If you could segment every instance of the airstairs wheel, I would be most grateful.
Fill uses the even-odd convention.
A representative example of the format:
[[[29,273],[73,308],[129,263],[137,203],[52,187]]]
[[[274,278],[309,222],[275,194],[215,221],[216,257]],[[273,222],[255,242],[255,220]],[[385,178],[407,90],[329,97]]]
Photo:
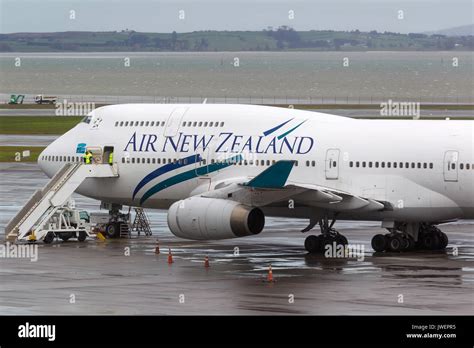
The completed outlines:
[[[77,238],[79,242],[84,242],[87,236],[87,235],[85,231],[80,231],[79,233],[78,231],[78,236]]]
[[[48,232],[44,238],[43,237],[43,242],[47,244],[51,244],[54,241],[55,235],[53,232]]]

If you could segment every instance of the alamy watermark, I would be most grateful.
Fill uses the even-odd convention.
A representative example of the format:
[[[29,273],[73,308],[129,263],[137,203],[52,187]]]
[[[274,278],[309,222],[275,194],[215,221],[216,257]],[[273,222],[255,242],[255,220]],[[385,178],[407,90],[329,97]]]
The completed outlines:
[[[55,112],[56,116],[80,116],[87,115],[95,109],[95,102],[70,102],[65,99],[61,102],[56,102],[55,107],[56,108]]]
[[[0,258],[19,258],[30,259],[31,262],[36,262],[38,259],[38,244],[13,244],[9,242],[4,243],[6,244],[0,244]]]
[[[345,245],[334,242],[331,244],[326,244],[324,248],[324,257],[329,258],[345,258],[343,259],[354,258],[358,261],[364,261],[364,254],[365,248],[363,244],[347,244]]]
[[[420,118],[420,102],[399,102],[393,101],[390,99],[386,102],[382,102],[380,105],[380,116],[407,116]]]

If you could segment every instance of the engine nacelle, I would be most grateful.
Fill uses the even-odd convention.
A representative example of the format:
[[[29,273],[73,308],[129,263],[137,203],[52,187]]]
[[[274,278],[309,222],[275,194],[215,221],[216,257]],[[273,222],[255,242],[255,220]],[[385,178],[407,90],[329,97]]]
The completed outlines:
[[[169,227],[173,234],[182,238],[196,240],[209,240],[224,239],[248,236],[257,234],[261,232],[264,226],[265,220],[264,214],[259,208],[249,207],[233,201],[220,199],[197,197],[193,197],[173,203],[169,209],[167,218]]]

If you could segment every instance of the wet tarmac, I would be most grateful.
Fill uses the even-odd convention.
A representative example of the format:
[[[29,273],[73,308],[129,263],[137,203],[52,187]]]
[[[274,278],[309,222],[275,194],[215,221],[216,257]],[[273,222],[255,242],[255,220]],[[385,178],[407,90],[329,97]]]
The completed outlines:
[[[302,245],[307,234],[297,232],[307,225],[305,220],[268,218],[264,231],[259,235],[245,238],[207,242],[186,241],[173,236],[166,226],[166,212],[147,210],[154,236],[128,239],[100,241],[90,239],[83,243],[72,241],[55,243],[51,245],[38,244],[38,262],[26,259],[0,258],[0,314],[271,314],[367,315],[371,314],[414,315],[448,314],[459,315],[474,313],[474,220],[442,225],[441,229],[449,235],[450,242],[446,251],[375,254],[369,245],[373,235],[382,231],[375,222],[339,222],[334,226],[348,237],[350,243],[364,246],[363,258],[328,259],[323,256],[307,255]],[[2,163],[0,167],[0,234],[9,219],[36,189],[48,181],[35,164],[15,163]],[[88,210],[98,210],[98,202],[76,195],[76,205]],[[275,282],[266,282],[267,271],[271,263]],[[161,254],[155,254],[156,238],[160,240]],[[168,264],[168,247],[172,251],[174,263]],[[204,267],[204,257],[209,256],[210,268]]]

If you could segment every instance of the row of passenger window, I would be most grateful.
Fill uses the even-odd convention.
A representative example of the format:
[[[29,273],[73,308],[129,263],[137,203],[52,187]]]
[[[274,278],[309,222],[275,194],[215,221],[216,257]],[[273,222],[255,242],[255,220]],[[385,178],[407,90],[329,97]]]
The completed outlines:
[[[367,168],[365,167],[371,168],[375,167],[376,168],[404,168],[433,169],[433,163],[419,162],[382,162],[374,161],[376,162],[368,161],[369,162],[363,161],[349,161],[349,167],[353,167],[360,168],[358,167]]]
[[[115,127],[154,127],[152,126],[159,127],[165,127],[165,121],[115,121]],[[225,122],[202,121],[186,121],[182,123],[182,127],[223,127]]]
[[[152,158],[138,157],[140,158],[132,157],[122,157],[121,163],[136,164],[168,164],[173,163],[184,164],[184,165],[188,164],[187,159],[165,158]],[[275,164],[277,160],[243,160],[237,161],[229,159],[219,160],[211,159],[210,164],[221,163],[232,163],[238,165],[246,165],[265,166],[269,166]],[[200,163],[206,165],[207,161],[206,159],[202,159]],[[296,161],[294,166],[298,166],[298,161]]]
[[[80,162],[82,161],[82,157],[78,156],[60,156],[56,155],[56,156],[49,155],[47,156],[43,155],[40,159],[45,161],[56,162]]]
[[[115,123],[115,127],[136,127],[140,126],[151,127],[155,126],[156,127],[164,127],[165,125],[165,121],[117,121]]]
[[[222,127],[224,126],[224,122],[220,122],[196,121],[184,121],[182,124],[183,127]]]

